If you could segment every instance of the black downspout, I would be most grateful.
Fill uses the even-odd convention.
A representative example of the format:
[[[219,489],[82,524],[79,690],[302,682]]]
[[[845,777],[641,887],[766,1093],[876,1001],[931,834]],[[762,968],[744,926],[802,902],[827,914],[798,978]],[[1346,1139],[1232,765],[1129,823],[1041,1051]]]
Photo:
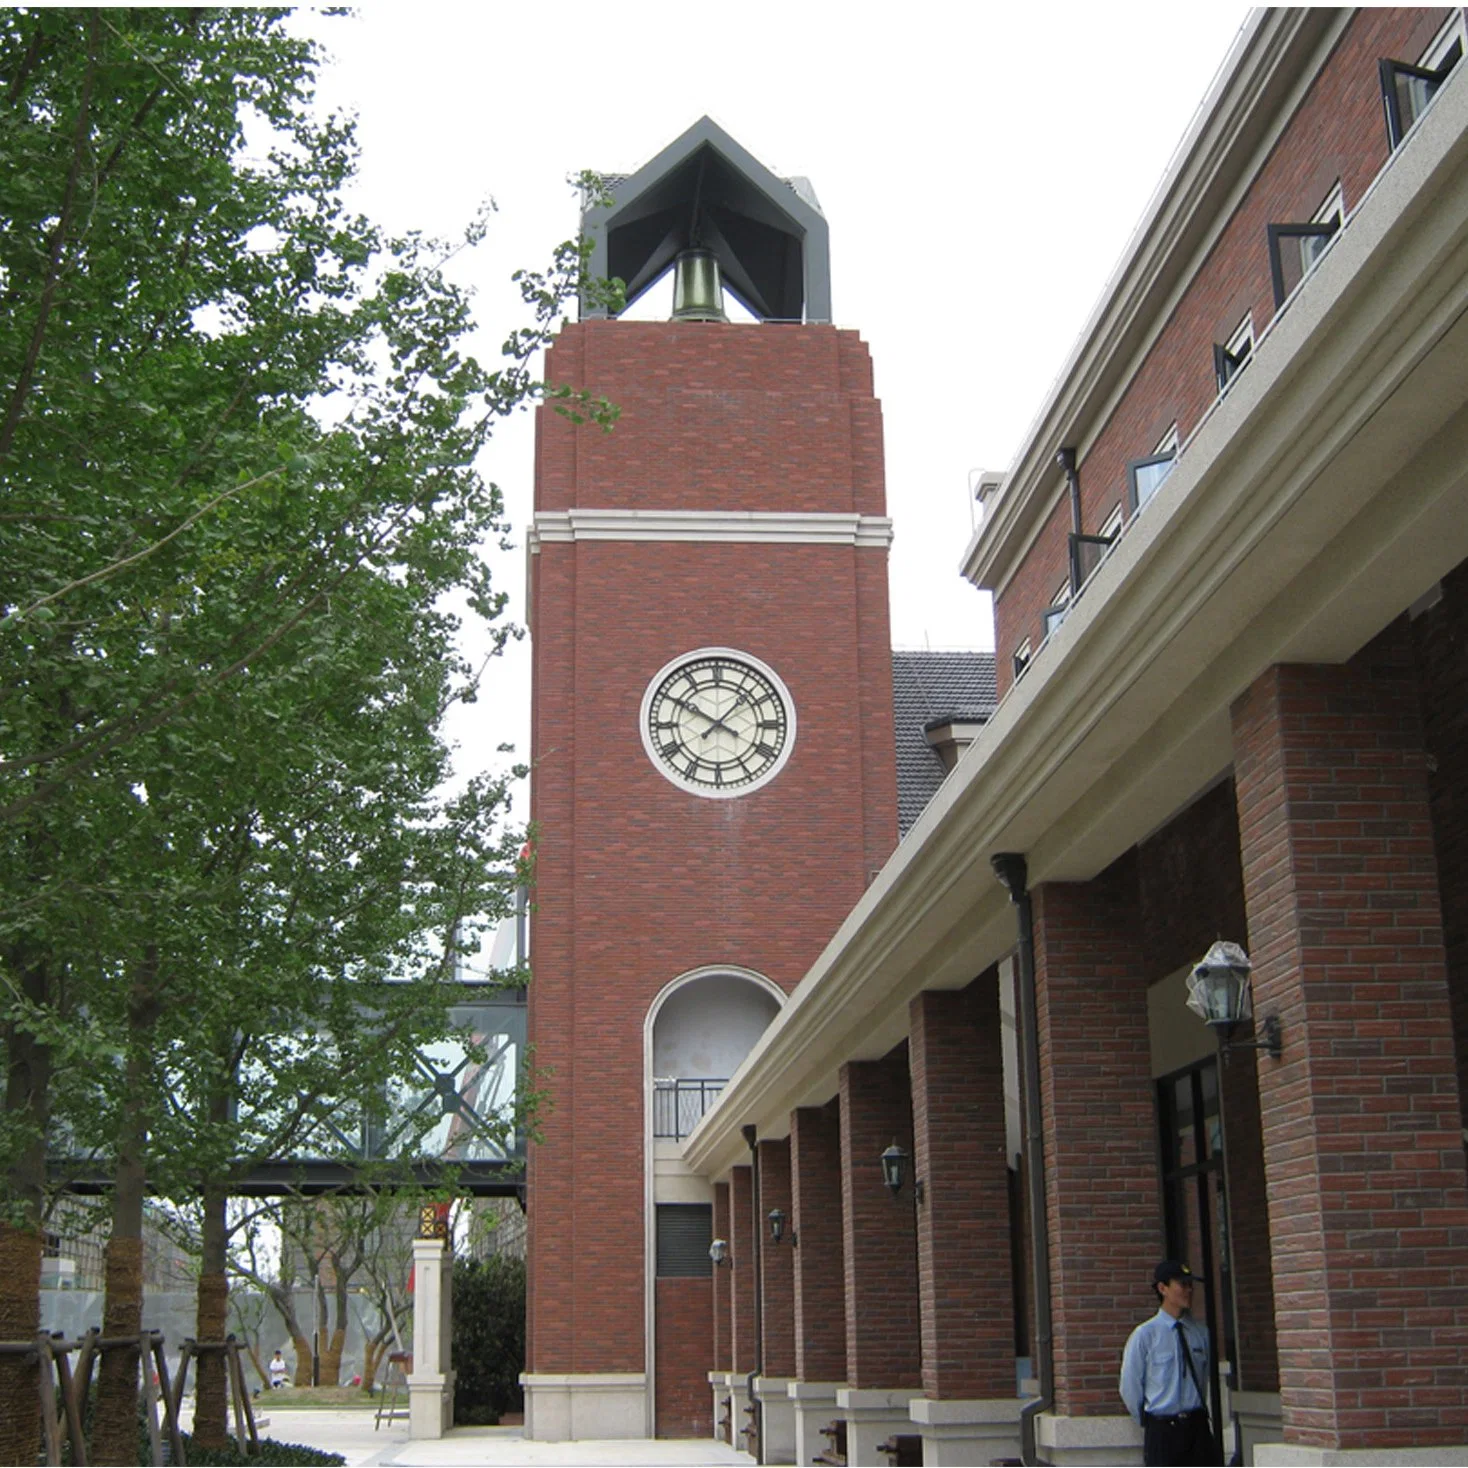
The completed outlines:
[[[750,1123],[740,1128],[751,1154],[751,1216],[753,1307],[754,1363],[746,1378],[746,1387],[758,1449],[757,1462],[765,1463],[762,1403],[756,1397],[755,1380],[763,1374],[762,1303],[762,1236],[760,1226],[760,1174],[756,1127]]]
[[[991,857],[991,864],[1017,911],[1017,985],[1024,1151],[1030,1225],[1032,1286],[1035,1320],[1032,1354],[1037,1371],[1039,1395],[1021,1410],[1021,1451],[1024,1465],[1042,1464],[1036,1448],[1036,1417],[1054,1406],[1052,1309],[1050,1289],[1038,1035],[1033,939],[1033,919],[1025,858],[1017,853],[1001,853]]]

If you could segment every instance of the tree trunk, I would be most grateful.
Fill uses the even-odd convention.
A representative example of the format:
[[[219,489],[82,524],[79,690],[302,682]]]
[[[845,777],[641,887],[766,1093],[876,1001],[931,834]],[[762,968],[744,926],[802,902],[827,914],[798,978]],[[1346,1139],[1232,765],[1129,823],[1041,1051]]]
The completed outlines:
[[[227,1247],[227,1196],[221,1187],[206,1187],[203,1194],[202,1252],[196,1311],[196,1339],[201,1342],[221,1342],[226,1336],[228,1312]],[[196,1393],[192,1435],[200,1446],[210,1450],[225,1446],[228,1437],[226,1368],[223,1353],[207,1352],[197,1358]]]
[[[296,1367],[293,1385],[297,1387],[308,1387],[312,1385],[312,1350],[311,1343],[301,1332],[300,1327],[292,1325],[291,1330],[291,1337],[296,1354]]]
[[[33,1340],[39,1327],[39,1285],[43,1237],[38,1229],[0,1225],[0,1340],[15,1342]],[[18,1355],[0,1355],[0,1399],[7,1407],[0,1415],[0,1463],[34,1463],[39,1460],[42,1443],[39,1410],[38,1365]]]
[[[344,1269],[341,1255],[333,1253],[333,1286],[334,1326],[330,1332],[322,1358],[321,1385],[337,1386],[341,1384],[341,1358],[343,1353],[348,1323],[349,1301],[348,1285],[357,1268],[355,1262]]]
[[[134,1099],[124,1110],[118,1146],[114,1188],[111,1236],[106,1250],[105,1293],[102,1333],[104,1338],[138,1337],[141,1328],[143,1243],[142,1230],[146,1181],[147,1109],[142,1100],[147,1065],[137,1036],[133,1035],[126,1070],[126,1095]],[[111,1348],[103,1353],[98,1379],[92,1461],[101,1465],[133,1464],[138,1458],[139,1351],[135,1346]]]
[[[8,1064],[5,1082],[5,1107],[8,1117],[23,1118],[31,1133],[8,1170],[5,1181],[10,1199],[21,1206],[19,1218],[10,1224],[0,1223],[0,1342],[32,1341],[40,1327],[39,1294],[43,1236],[42,1221],[51,1064],[50,1049],[20,1027],[8,1027],[4,1037]],[[7,1406],[0,1414],[0,1463],[35,1463],[43,1447],[39,1413],[39,1368],[19,1355],[0,1355],[0,1402]],[[49,999],[46,966],[12,954],[13,967],[21,973],[23,993],[30,1002],[43,1006]]]
[[[362,1374],[362,1390],[370,1395],[373,1391],[377,1374],[388,1351],[389,1328],[385,1326],[378,1333],[365,1342],[364,1355],[364,1366]]]

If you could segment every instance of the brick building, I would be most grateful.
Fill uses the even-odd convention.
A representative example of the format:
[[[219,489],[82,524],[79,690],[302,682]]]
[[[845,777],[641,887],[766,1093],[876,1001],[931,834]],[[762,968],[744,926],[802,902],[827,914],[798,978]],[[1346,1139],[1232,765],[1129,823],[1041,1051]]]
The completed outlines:
[[[796,759],[827,735],[815,688],[842,695],[843,812],[812,805],[778,838],[737,802],[709,803],[698,849],[717,855],[750,923],[763,915],[726,840],[741,819],[786,888],[814,876],[831,942],[777,930],[750,964],[789,995],[677,1154],[682,1199],[707,1184],[722,1259],[678,1305],[678,1351],[656,1350],[653,1390],[705,1338],[711,1404],[734,1433],[750,1420],[763,1461],[807,1461],[836,1439],[851,1463],[885,1462],[881,1441],[920,1435],[925,1462],[1139,1462],[1140,1438],[1116,1396],[1121,1343],[1149,1309],[1149,1269],[1164,1253],[1192,1259],[1210,1281],[1194,1305],[1215,1339],[1214,1408],[1245,1462],[1468,1461],[1468,1188],[1463,1145],[1468,1031],[1468,100],[1461,11],[1312,9],[1256,11],[1237,40],[1015,463],[990,489],[963,574],[994,593],[1000,701],[889,859],[880,851],[894,814],[856,781],[857,733],[881,733],[889,673],[801,684]],[[880,459],[855,454],[867,387],[853,338],[809,325],[728,329],[728,366],[779,334],[774,380],[824,354],[852,408],[829,433],[830,401],[772,401],[804,475],[879,516]],[[1278,1022],[1278,1055],[1246,1023],[1229,1052],[1185,1004],[1191,967],[1219,937],[1249,950],[1255,1014]],[[860,575],[844,571],[851,600],[812,623],[781,601],[799,645],[748,644],[782,674],[825,651],[876,669],[883,629],[861,619]],[[607,734],[594,755],[655,829],[668,792]],[[630,569],[696,617],[705,602],[703,565],[649,555]],[[702,464],[664,420],[643,442],[680,485],[697,486]],[[576,352],[625,332],[629,392],[656,379],[632,326],[585,323]],[[667,912],[694,900],[688,868],[665,862],[633,882]],[[596,1271],[623,1268],[639,1240],[608,1241],[601,1217]],[[672,374],[723,402],[739,390],[680,361]],[[623,615],[601,564],[585,564],[576,583]],[[678,650],[636,641],[621,651],[651,672]],[[592,928],[626,959],[627,913],[608,933],[604,908]],[[636,1093],[626,1091],[604,1123],[636,1127]],[[902,1190],[883,1186],[882,1153],[902,1154]],[[752,510],[767,483],[757,471],[741,486]],[[638,1186],[624,1164],[596,1188]],[[597,903],[596,869],[575,887]],[[840,864],[835,882],[802,863]]]
[[[600,250],[593,270],[623,276],[634,299],[680,255],[695,269],[715,260],[759,324],[721,322],[718,286],[671,323],[601,320],[590,306],[548,354],[547,378],[612,399],[621,411],[615,433],[600,436],[540,410],[529,604],[534,645],[532,817],[538,830],[529,1033],[551,1102],[529,1154],[527,1431],[543,1439],[710,1432],[712,1186],[683,1161],[680,1145],[895,848],[899,828],[881,421],[867,350],[856,333],[830,325],[825,223],[806,180],[779,180],[706,119],[632,177],[613,180],[613,206],[587,216]],[[937,694],[935,737],[905,746],[902,767],[937,787],[944,760],[993,704],[990,694],[951,688],[955,669],[902,664],[906,694]],[[737,1313],[733,1337],[748,1346],[750,1322]]]

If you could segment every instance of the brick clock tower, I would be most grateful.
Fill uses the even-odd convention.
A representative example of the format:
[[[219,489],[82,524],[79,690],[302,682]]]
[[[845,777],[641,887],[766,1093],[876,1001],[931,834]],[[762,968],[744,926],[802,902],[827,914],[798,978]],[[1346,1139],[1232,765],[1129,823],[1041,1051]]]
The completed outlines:
[[[612,180],[612,204],[587,216],[595,272],[624,278],[631,300],[674,269],[675,319],[655,324],[582,316],[548,354],[547,379],[606,396],[622,410],[614,432],[602,434],[540,409],[530,583],[533,646],[532,809],[538,840],[529,1031],[548,1100],[529,1159],[528,1436],[544,1439],[707,1435],[712,1429],[707,1370],[713,1359],[710,1189],[682,1166],[679,1141],[741,1061],[890,854],[897,837],[882,429],[867,350],[856,334],[831,325],[827,227],[807,181],[778,179],[706,118],[633,176]],[[758,318],[754,325],[724,321],[720,280]]]

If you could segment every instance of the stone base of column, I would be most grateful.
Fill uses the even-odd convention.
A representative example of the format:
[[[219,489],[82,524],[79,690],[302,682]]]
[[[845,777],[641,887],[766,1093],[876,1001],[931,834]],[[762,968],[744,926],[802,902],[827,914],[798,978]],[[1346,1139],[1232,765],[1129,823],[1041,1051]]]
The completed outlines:
[[[786,1388],[791,1402],[794,1420],[795,1460],[798,1464],[811,1464],[831,1446],[821,1431],[840,1415],[837,1408],[837,1393],[844,1389],[844,1383],[791,1381]]]
[[[762,1439],[760,1461],[765,1464],[794,1464],[803,1460],[796,1457],[796,1420],[795,1407],[789,1396],[790,1379],[762,1376],[755,1379],[754,1388],[755,1397],[761,1406]]]
[[[837,1394],[838,1416],[845,1420],[847,1427],[847,1448],[846,1461],[850,1468],[888,1468],[889,1460],[886,1454],[879,1451],[879,1445],[896,1434],[911,1434],[913,1428],[908,1405],[921,1393],[919,1388],[885,1390],[842,1387]]]
[[[1272,1468],[1295,1468],[1315,1468],[1319,1465],[1353,1465],[1392,1468],[1429,1468],[1441,1464],[1446,1468],[1460,1468],[1468,1463],[1468,1445],[1445,1445],[1434,1447],[1387,1447],[1343,1450],[1292,1445],[1281,1442],[1256,1444],[1254,1462]]]
[[[1036,1439],[1041,1455],[1057,1468],[1068,1468],[1072,1465],[1138,1465],[1142,1464],[1143,1436],[1141,1427],[1128,1416],[1069,1417],[1051,1413],[1041,1413],[1036,1421]]]
[[[425,1376],[410,1374],[407,1378],[409,1397],[409,1438],[415,1440],[423,1439],[430,1440],[441,1439],[453,1425],[453,1402],[455,1373],[451,1371],[445,1374],[432,1373]]]
[[[706,1374],[712,1391],[713,1409],[712,1419],[713,1425],[713,1438],[718,1441],[728,1442],[731,1428],[725,1419],[726,1405],[731,1413],[730,1421],[732,1421],[732,1378],[729,1372],[712,1371]]]
[[[1254,1449],[1261,1443],[1280,1443],[1282,1439],[1282,1412],[1280,1395],[1276,1392],[1235,1391],[1230,1392],[1226,1407],[1235,1417],[1241,1455],[1240,1460],[1245,1466],[1255,1464]]]
[[[522,1373],[520,1380],[525,1390],[525,1438],[534,1440],[637,1439],[650,1437],[647,1380],[645,1373],[576,1374],[572,1375]]]
[[[924,1468],[964,1468],[968,1465],[987,1464],[999,1459],[1021,1457],[1020,1413],[1023,1403],[1018,1399],[933,1399],[918,1397],[909,1402],[910,1421],[921,1429]]]

